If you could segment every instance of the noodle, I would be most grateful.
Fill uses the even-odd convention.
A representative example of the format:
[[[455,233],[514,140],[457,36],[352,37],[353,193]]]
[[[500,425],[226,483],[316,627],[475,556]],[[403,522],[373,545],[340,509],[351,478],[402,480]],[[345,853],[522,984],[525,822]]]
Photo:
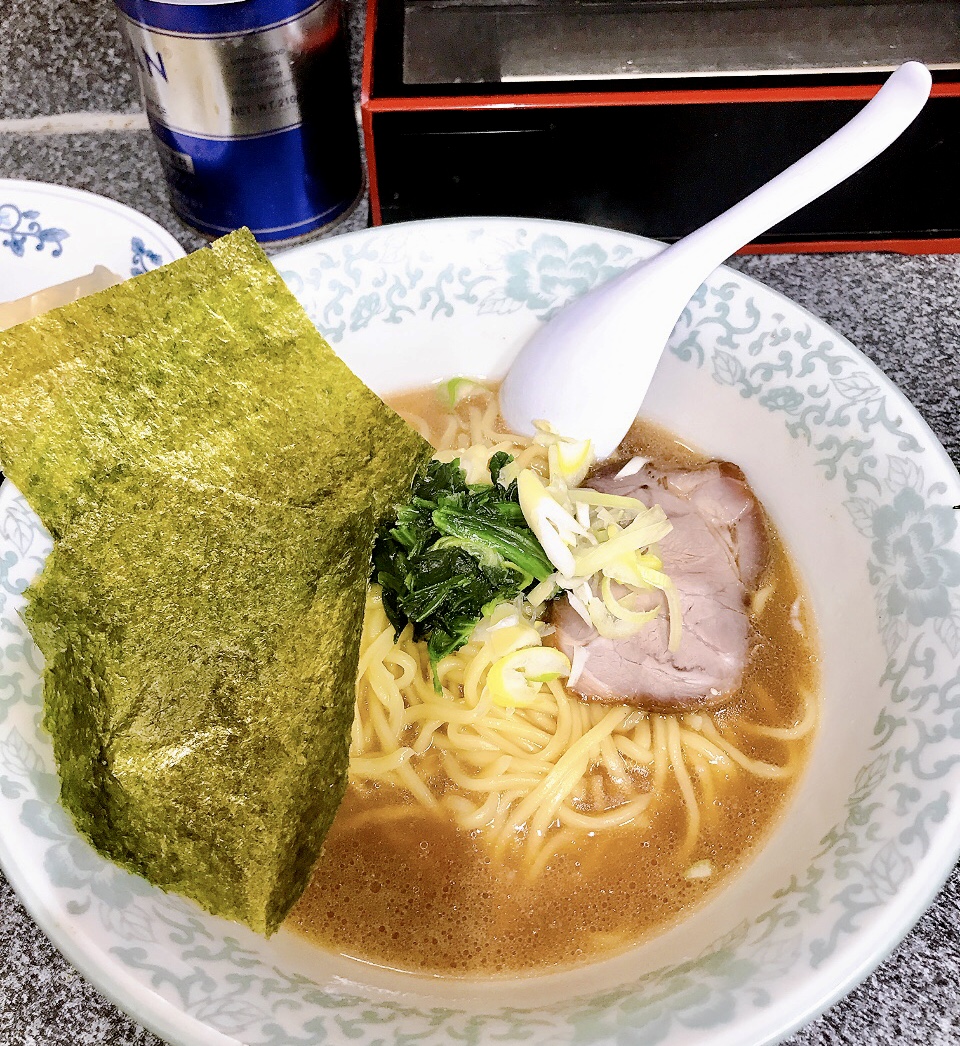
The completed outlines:
[[[509,845],[523,846],[530,875],[540,874],[573,833],[602,832],[646,821],[667,795],[679,796],[685,819],[682,846],[687,853],[697,844],[703,818],[714,820],[714,802],[723,783],[741,772],[771,781],[790,777],[798,769],[795,755],[781,765],[757,757],[733,740],[737,730],[780,744],[801,739],[814,728],[817,708],[812,693],[803,692],[801,713],[795,725],[784,727],[737,719],[720,727],[710,715],[672,716],[646,713],[628,705],[594,705],[567,693],[558,681],[548,683],[530,707],[504,708],[495,705],[484,682],[496,655],[489,642],[476,637],[437,666],[443,691],[435,692],[427,657],[408,626],[396,641],[375,586],[367,598],[357,689],[357,713],[352,736],[350,774],[355,786],[394,786],[430,808],[442,807],[464,831],[478,832],[495,852]],[[461,405],[438,434],[422,416],[411,419],[426,436],[438,439],[438,457],[449,460],[479,444],[486,455],[502,450],[516,457],[516,467],[546,467],[546,450],[530,440],[500,432],[496,395],[480,389]],[[766,586],[755,602],[758,615],[771,602],[772,586]],[[383,816],[392,821],[400,816],[392,806]],[[758,691],[761,707],[770,696]]]

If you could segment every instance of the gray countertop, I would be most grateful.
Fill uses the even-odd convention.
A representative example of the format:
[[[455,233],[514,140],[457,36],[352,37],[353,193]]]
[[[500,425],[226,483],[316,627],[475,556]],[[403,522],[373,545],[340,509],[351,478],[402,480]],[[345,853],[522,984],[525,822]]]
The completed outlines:
[[[148,132],[136,115],[122,122],[123,129],[110,129],[110,114],[139,114],[140,101],[110,0],[0,0],[0,176],[62,183],[106,195],[146,212],[192,250],[203,242],[171,212]],[[862,349],[908,396],[957,463],[960,450],[960,256],[877,254],[740,257],[734,265],[807,307]],[[897,950],[858,989],[788,1040],[791,1044],[960,1044],[960,870],[956,869],[927,913]],[[111,1005],[50,946],[0,874],[0,1046],[92,1046],[102,1044],[158,1046],[159,1040]],[[353,3],[354,60],[359,50],[362,0]],[[365,226],[366,210],[362,207],[342,229]],[[44,119],[52,114],[65,114],[55,127]]]

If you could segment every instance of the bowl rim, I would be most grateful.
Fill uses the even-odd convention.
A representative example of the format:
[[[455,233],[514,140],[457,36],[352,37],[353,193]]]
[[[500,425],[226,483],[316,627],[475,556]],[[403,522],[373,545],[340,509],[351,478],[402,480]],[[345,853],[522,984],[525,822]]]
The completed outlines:
[[[941,845],[933,844],[922,860],[924,889],[903,894],[883,906],[883,916],[852,935],[810,979],[811,987],[820,985],[800,1011],[778,1022],[765,1022],[770,1030],[754,1042],[774,1043],[807,1024],[858,985],[895,950],[929,906],[951,874],[960,854],[960,832],[950,841],[944,838],[952,816],[948,814],[935,830]],[[189,1046],[242,1046],[243,1040],[217,1030],[180,1009],[130,975],[120,963],[102,964],[102,952],[88,946],[67,920],[60,920],[44,904],[33,884],[8,871],[17,864],[0,833],[0,866],[32,919],[71,964],[122,1011],[169,1042]],[[327,247],[376,239],[396,230],[442,229],[465,225],[504,228],[574,229],[660,249],[659,241],[609,228],[555,220],[490,217],[457,217],[419,221],[354,231],[291,248],[270,258],[281,272],[285,262]],[[930,451],[960,489],[960,472],[917,409],[875,363],[822,319],[748,274],[721,265],[718,270],[787,304],[792,312],[828,332],[858,360],[924,437],[924,449]],[[741,1042],[736,1023],[710,1033],[719,1042]],[[15,496],[16,488],[6,479],[0,489],[0,510]],[[848,971],[839,978],[829,975],[836,965]],[[960,823],[960,810],[953,811],[953,819]],[[779,1006],[766,1009],[764,1014],[783,1009]],[[848,960],[855,951],[859,956],[853,964]]]

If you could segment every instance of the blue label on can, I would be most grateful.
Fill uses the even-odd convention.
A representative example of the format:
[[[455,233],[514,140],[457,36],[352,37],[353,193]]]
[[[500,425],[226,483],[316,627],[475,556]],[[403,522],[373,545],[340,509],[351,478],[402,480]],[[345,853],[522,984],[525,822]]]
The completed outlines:
[[[351,207],[359,192],[354,170],[323,163],[326,158],[322,153],[314,163],[309,160],[310,144],[301,127],[270,136],[232,141],[214,141],[178,134],[156,125],[153,129],[158,140],[174,208],[202,233],[217,236],[246,225],[263,242],[283,241],[304,236],[332,222]],[[323,184],[316,184],[311,171],[316,166],[324,166]],[[289,172],[302,172],[303,177],[289,178]],[[325,200],[330,201],[326,210],[316,210]]]
[[[362,190],[362,174],[349,71],[338,0],[257,0],[202,6],[185,6],[141,0],[118,0],[137,62],[144,100],[176,210],[189,223],[212,236],[246,225],[264,242],[292,239],[315,232],[351,208]]]
[[[203,34],[231,34],[257,31],[297,17],[314,5],[314,0],[255,0],[197,5],[186,5],[158,2],[154,0],[115,0],[117,7],[129,18],[147,27],[176,32]]]

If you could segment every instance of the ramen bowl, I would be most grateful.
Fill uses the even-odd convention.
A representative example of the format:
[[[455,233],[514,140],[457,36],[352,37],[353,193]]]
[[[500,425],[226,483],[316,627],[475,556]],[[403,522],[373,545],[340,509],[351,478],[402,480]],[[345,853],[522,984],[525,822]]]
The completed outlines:
[[[81,838],[57,802],[58,786],[51,746],[41,727],[40,657],[18,616],[24,586],[41,566],[50,542],[19,493],[7,483],[0,491],[0,617],[4,635],[0,695],[0,862],[35,919],[69,960],[119,1006],[173,1044],[206,1044],[523,1042],[530,1044],[754,1044],[774,1042],[820,1012],[866,975],[902,938],[942,884],[960,851],[960,668],[960,536],[953,506],[960,502],[960,478],[943,449],[899,392],[854,348],[805,311],[740,274],[720,268],[700,289],[677,324],[642,411],[709,455],[739,463],[773,519],[806,585],[819,630],[822,682],[820,724],[806,771],[775,829],[745,867],[700,907],[653,939],[607,960],[530,975],[481,979],[418,977],[324,952],[285,929],[267,941],[103,861]],[[458,219],[380,228],[310,244],[274,258],[277,266],[322,333],[362,378],[384,396],[459,374],[497,379],[530,333],[564,303],[658,249],[653,242],[607,230],[549,222]]]

